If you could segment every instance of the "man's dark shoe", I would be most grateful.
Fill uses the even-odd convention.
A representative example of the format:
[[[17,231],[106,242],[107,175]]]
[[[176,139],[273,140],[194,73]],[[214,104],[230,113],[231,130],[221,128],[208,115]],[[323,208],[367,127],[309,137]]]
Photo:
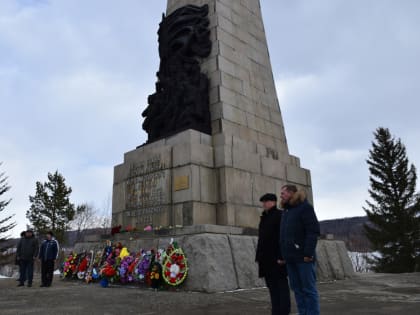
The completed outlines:
[[[18,287],[20,287],[24,286],[24,283],[20,283],[19,282]]]
[[[47,285],[43,284],[41,284],[40,287],[47,287]]]

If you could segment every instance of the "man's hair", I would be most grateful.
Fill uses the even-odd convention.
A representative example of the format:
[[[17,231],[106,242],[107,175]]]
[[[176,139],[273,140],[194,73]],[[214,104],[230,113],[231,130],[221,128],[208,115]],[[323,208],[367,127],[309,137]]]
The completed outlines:
[[[289,184],[282,186],[282,189],[285,189],[290,192],[295,193],[299,190],[298,189],[297,186]]]
[[[51,231],[49,231],[45,234],[49,235],[47,234],[51,235],[52,238],[54,236],[54,233]]]

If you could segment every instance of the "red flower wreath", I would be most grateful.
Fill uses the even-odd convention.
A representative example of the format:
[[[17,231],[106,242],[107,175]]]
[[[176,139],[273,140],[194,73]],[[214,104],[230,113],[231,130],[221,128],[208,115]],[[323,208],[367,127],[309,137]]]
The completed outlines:
[[[166,283],[172,286],[177,286],[183,283],[186,279],[188,270],[187,261],[186,257],[181,248],[178,248],[175,243],[173,247],[172,244],[168,249],[166,257],[163,266],[163,272],[162,276]]]

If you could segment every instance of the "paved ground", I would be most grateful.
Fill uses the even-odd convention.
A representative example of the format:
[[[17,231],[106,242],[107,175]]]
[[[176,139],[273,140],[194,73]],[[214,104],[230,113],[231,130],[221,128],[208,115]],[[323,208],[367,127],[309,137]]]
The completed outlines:
[[[253,315],[270,313],[268,295],[266,289],[262,289],[225,293],[211,294],[180,292],[156,292],[144,289],[121,287],[100,288],[98,284],[86,285],[82,283],[64,281],[56,279],[52,288],[40,288],[37,280],[32,288],[17,288],[15,279],[0,279],[0,314],[4,315],[15,314],[42,314],[46,315],[85,314],[135,314],[152,315],[156,314],[215,315],[228,314]],[[396,275],[370,274],[350,280],[319,284],[321,299],[321,314],[362,314],[366,315],[391,314],[416,315],[420,314],[420,273]],[[296,314],[295,307],[292,313]]]

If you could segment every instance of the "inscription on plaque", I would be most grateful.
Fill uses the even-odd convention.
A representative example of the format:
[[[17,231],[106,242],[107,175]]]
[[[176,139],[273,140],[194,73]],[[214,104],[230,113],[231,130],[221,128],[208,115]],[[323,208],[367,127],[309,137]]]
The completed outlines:
[[[153,207],[161,204],[165,193],[164,188],[166,173],[163,171],[153,173],[144,175],[131,178],[127,181],[127,194],[128,192],[126,209],[129,210],[148,207]]]
[[[130,170],[129,177],[134,177],[149,173],[155,172],[166,168],[166,166],[162,159],[160,155],[156,155],[149,159],[136,163],[131,164]]]
[[[165,166],[162,162],[161,157],[158,155],[147,160],[131,165],[129,177],[126,183],[126,216],[132,219],[138,225],[154,224],[156,220],[159,216],[169,213],[169,184],[171,179],[169,170],[165,170]],[[161,218],[157,220],[162,222]]]
[[[189,177],[187,176],[177,176],[179,177],[175,177],[174,182],[174,189],[175,191],[179,191],[189,189]]]

